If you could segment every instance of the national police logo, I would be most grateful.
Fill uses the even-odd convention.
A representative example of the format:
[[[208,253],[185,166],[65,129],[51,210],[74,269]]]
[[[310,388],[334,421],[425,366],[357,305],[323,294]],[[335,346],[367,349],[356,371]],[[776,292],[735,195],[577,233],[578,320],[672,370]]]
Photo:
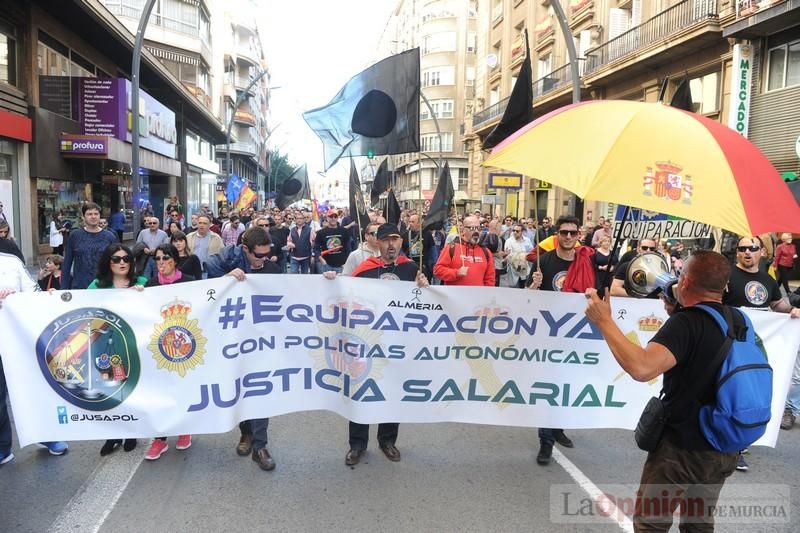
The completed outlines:
[[[567,276],[567,271],[561,271],[556,274],[553,278],[552,282],[552,286],[553,290],[558,292],[562,291],[565,280]]]
[[[77,407],[93,411],[104,411],[117,407],[132,393],[138,382],[141,368],[135,336],[132,329],[122,318],[107,310],[98,308],[80,308],[60,316],[50,323],[37,340],[36,347],[37,360],[44,377],[55,392],[68,402]]]
[[[757,281],[750,281],[745,286],[745,296],[749,303],[755,306],[762,306],[767,302],[768,296],[768,292],[765,286],[761,283]]]
[[[203,357],[205,350],[206,339],[202,334],[196,319],[189,319],[191,304],[176,300],[162,307],[161,314],[164,320],[161,324],[156,325],[148,347],[157,363],[158,368],[178,373],[183,378],[188,371],[203,363]]]

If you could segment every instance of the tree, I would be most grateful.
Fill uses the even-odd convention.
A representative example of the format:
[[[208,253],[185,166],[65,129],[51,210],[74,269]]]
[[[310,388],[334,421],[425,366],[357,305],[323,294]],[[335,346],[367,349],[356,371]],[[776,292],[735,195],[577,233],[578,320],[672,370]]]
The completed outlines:
[[[289,160],[288,155],[280,153],[279,148],[270,152],[270,171],[267,188],[267,196],[271,197],[275,196],[282,186],[285,181],[292,175],[298,166],[293,164]]]

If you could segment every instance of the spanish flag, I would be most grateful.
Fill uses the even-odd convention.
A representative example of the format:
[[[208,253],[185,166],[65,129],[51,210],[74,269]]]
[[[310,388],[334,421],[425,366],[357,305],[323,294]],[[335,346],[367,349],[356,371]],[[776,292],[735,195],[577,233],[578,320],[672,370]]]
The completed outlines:
[[[246,181],[245,184],[241,191],[234,207],[236,209],[243,209],[248,207],[256,200],[257,196],[256,192],[252,190]]]

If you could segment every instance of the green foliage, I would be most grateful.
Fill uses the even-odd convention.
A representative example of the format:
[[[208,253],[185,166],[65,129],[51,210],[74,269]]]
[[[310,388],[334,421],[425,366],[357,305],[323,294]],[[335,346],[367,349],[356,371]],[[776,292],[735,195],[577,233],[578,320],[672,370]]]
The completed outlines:
[[[270,168],[269,191],[274,192],[279,191],[284,182],[287,180],[298,167],[290,162],[287,154],[283,154],[278,150],[273,150],[270,155]]]

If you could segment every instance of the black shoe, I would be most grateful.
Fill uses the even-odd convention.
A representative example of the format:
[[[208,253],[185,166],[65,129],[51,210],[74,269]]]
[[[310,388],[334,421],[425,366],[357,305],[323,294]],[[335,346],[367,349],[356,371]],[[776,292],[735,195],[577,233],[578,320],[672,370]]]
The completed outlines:
[[[100,453],[101,456],[106,456],[113,452],[116,448],[122,444],[122,440],[116,439],[112,439],[110,440],[106,440],[101,448]]]
[[[123,448],[125,452],[129,452],[135,449],[137,445],[137,439],[125,439],[123,444]]]
[[[538,464],[543,466],[549,464],[552,456],[553,444],[549,443],[542,442],[536,459]]]
[[[384,445],[381,445],[380,448],[388,459],[393,462],[399,462],[401,459],[401,455],[399,451],[394,444],[388,444]]]
[[[554,431],[554,437],[556,442],[562,446],[566,448],[574,448],[574,443],[565,434],[563,430]]]

